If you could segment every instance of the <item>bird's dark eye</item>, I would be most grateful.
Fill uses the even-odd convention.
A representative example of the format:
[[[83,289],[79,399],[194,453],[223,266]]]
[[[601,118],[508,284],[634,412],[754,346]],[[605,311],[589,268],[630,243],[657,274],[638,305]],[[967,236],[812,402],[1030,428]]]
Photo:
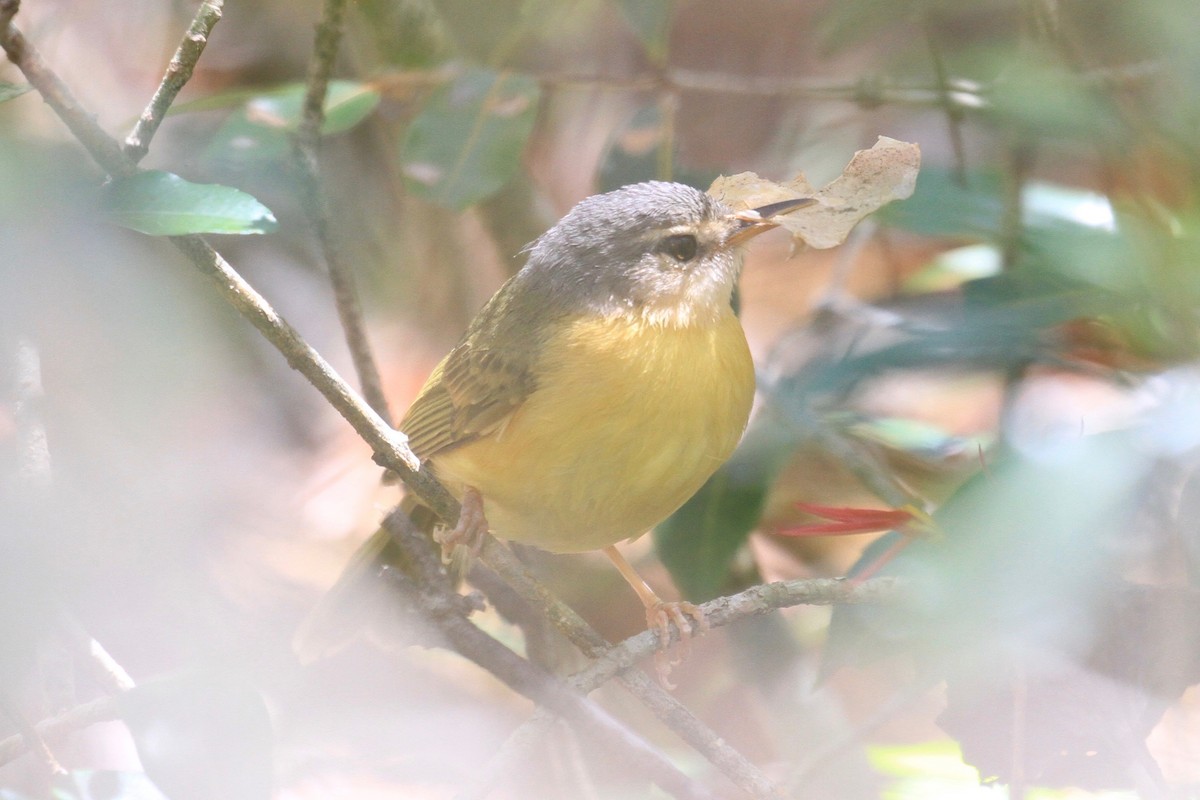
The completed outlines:
[[[698,252],[698,242],[695,236],[691,234],[679,234],[666,237],[662,243],[662,250],[679,262],[686,262],[692,260]]]

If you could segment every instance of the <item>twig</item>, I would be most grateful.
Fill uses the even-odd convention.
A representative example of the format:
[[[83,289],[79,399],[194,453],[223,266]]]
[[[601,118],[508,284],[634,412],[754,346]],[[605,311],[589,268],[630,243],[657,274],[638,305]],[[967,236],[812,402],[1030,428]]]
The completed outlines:
[[[445,521],[457,520],[459,504],[428,470],[421,467],[403,435],[391,429],[309,344],[214,250],[199,236],[172,237],[172,242],[187,256],[194,266],[213,280],[223,297],[257,329],[285,358],[291,367],[301,373],[351,425],[373,450],[375,461],[384,467],[393,470]]]
[[[704,756],[719,769],[737,786],[754,798],[770,798],[782,796],[782,792],[749,760],[726,742],[660,686],[640,671],[624,671],[635,664],[635,659],[625,664],[625,669],[609,674],[608,679],[620,674],[621,683],[650,710],[682,739]],[[541,609],[554,626],[558,629],[589,658],[598,659],[607,658],[615,649],[572,609],[552,595],[546,588],[536,581],[508,549],[489,536],[482,551],[482,560],[521,595],[523,599]],[[586,694],[601,684],[581,684],[573,679],[571,683]],[[513,752],[518,753],[522,749],[514,746]],[[530,722],[535,726],[543,723]]]
[[[817,605],[882,603],[894,601],[903,591],[903,582],[893,577],[880,577],[854,585],[846,578],[828,579],[801,579],[757,585],[738,594],[715,599],[703,604],[701,610],[712,629],[749,617],[760,615],[779,609],[804,604]],[[654,653],[658,646],[657,631],[645,631],[623,641],[572,677],[572,683],[583,691],[590,691]],[[672,641],[678,641],[678,631],[672,627],[670,631]]]
[[[23,748],[34,752],[52,774],[65,774],[66,770],[62,766],[49,748],[40,732],[16,707],[6,695],[0,695],[0,709],[16,726],[20,732],[18,738]]]
[[[154,95],[125,140],[123,149],[126,156],[136,165],[147,153],[151,141],[171,105],[183,87],[191,78],[195,65],[206,47],[210,33],[217,22],[221,19],[223,0],[203,0],[189,28],[180,42]]]
[[[936,83],[946,116],[948,131],[954,157],[955,179],[962,186],[966,186],[967,175],[966,159],[962,128],[963,108],[952,101],[952,95],[949,76],[941,48],[933,22],[933,13],[927,9],[924,15],[924,35],[934,71]]]
[[[194,266],[212,279],[226,300],[255,326],[284,356],[290,365],[309,380],[372,448],[377,463],[396,472],[445,521],[457,520],[460,505],[428,471],[420,468],[419,461],[408,447],[405,437],[392,429],[264,299],[214,250],[199,236],[171,237],[175,246],[188,256]],[[14,0],[0,0],[0,45],[102,168],[114,176],[133,174],[137,169],[115,140],[103,131],[11,22],[19,4]]]
[[[86,112],[70,90],[46,64],[37,50],[25,38],[12,22],[19,8],[19,0],[0,0],[0,43],[11,62],[16,65],[77,139],[109,174],[116,176],[127,176],[136,171],[136,166],[125,157],[118,143],[98,126],[93,116]]]
[[[304,204],[326,263],[339,317],[363,395],[370,406],[390,425],[391,419],[386,397],[367,335],[353,271],[347,263],[331,229],[328,200],[320,179],[319,150],[320,134],[324,119],[324,107],[329,81],[342,32],[345,0],[325,0],[322,21],[317,26],[312,58],[307,78],[301,118],[296,136],[296,153],[299,166]]]
[[[34,726],[34,731],[42,742],[58,740],[72,733],[97,723],[119,719],[117,702],[114,698],[104,697],[76,707],[60,715],[43,721]],[[29,749],[28,741],[20,734],[0,740],[0,764],[6,764],[16,759]]]
[[[65,632],[72,646],[92,663],[99,681],[110,695],[116,695],[134,688],[136,684],[129,674],[96,639],[89,634],[72,614],[63,612],[60,616],[59,625]]]
[[[574,722],[585,732],[649,777],[663,789],[679,797],[708,797],[709,793],[673,766],[653,747],[568,685],[522,658],[471,623],[463,612],[463,598],[452,589],[430,539],[417,529],[404,513],[397,511],[388,516],[384,525],[395,540],[411,558],[400,570],[392,570],[393,583],[405,596],[410,605],[421,609],[457,652],[489,671],[512,689]]]

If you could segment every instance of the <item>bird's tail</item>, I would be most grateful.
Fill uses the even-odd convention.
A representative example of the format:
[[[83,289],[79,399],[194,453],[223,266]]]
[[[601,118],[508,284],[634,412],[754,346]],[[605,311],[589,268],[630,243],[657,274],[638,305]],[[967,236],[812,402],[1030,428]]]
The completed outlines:
[[[387,531],[381,527],[359,547],[337,581],[319,600],[293,636],[292,647],[301,663],[307,664],[335,653],[361,635],[383,643],[404,641],[405,637],[398,627],[404,627],[405,612],[399,605],[399,597],[383,576],[384,567],[402,568],[404,556]],[[421,530],[431,534],[437,521],[436,514],[409,495],[401,502],[401,507]]]

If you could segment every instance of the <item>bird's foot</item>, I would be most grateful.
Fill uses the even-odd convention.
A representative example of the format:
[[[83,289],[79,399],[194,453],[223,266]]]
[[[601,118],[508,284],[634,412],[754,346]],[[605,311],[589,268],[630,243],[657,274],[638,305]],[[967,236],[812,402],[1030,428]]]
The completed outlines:
[[[484,512],[482,494],[473,487],[467,486],[461,501],[460,516],[454,528],[443,528],[435,533],[435,539],[442,547],[443,559],[448,561],[455,547],[462,546],[473,556],[477,556],[482,546],[484,536],[487,532],[489,525]]]
[[[702,634],[710,628],[703,611],[697,606],[687,601],[671,602],[659,600],[652,605],[646,605],[646,616],[648,628],[656,633],[659,645],[654,657],[655,668],[658,679],[663,686],[669,689],[676,688],[670,679],[670,671],[690,654],[693,636]],[[679,640],[678,656],[672,658],[669,651],[671,641],[671,624],[678,630]]]

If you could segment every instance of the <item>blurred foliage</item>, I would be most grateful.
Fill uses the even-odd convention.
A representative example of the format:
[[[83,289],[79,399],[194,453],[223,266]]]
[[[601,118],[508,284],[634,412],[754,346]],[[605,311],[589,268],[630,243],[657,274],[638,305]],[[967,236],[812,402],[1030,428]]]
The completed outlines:
[[[921,142],[925,162],[913,196],[876,214],[834,266],[804,253],[742,307],[752,332],[761,303],[792,323],[761,361],[760,407],[738,453],[653,536],[659,556],[686,597],[705,600],[770,577],[860,573],[903,538],[894,531],[864,547],[769,536],[802,518],[793,503],[928,508],[938,533],[910,541],[880,570],[908,578],[913,593],[891,607],[837,607],[830,622],[806,608],[737,629],[697,671],[688,701],[731,738],[802,774],[798,795],[850,797],[965,792],[981,777],[1047,787],[1133,788],[1147,796],[1193,793],[1200,777],[1146,743],[1167,712],[1194,721],[1200,623],[1197,603],[1200,308],[1200,5],[1193,1],[929,0],[719,4],[620,0],[364,0],[349,7],[345,43],[327,97],[321,162],[340,242],[359,269],[398,398],[415,389],[446,345],[513,264],[514,252],[584,194],[655,177],[706,186],[717,173],[829,173],[881,133]],[[156,169],[105,183],[11,69],[0,75],[0,392],[4,684],[36,720],[95,695],[101,682],[53,633],[64,609],[80,616],[144,684],[126,697],[123,716],[146,773],[73,770],[58,788],[6,766],[0,797],[264,797],[275,782],[298,798],[332,775],[363,785],[459,791],[511,730],[514,710],[460,663],[429,654],[386,655],[365,646],[303,670],[287,648],[293,626],[327,576],[313,566],[352,525],[347,508],[370,503],[337,497],[332,524],[295,498],[294,488],[328,462],[336,424],[309,391],[190,275],[163,266],[165,248],[128,234],[265,233],[220,244],[334,361],[343,351],[291,170],[314,8],[275,1],[230,8],[150,153]],[[18,21],[109,129],[140,112],[190,10],[127,0],[92,16],[66,1],[22,9]],[[941,742],[887,747],[861,708],[909,685],[946,687]],[[627,615],[574,564],[554,568],[617,636]],[[31,489],[27,444],[49,441],[54,491]],[[634,778],[596,758],[596,791],[635,796]],[[46,375],[44,397],[19,375],[14,355],[30,341]],[[802,756],[837,738],[861,757],[813,766]],[[523,796],[585,793],[546,769]],[[936,714],[918,708],[900,738],[925,742]],[[195,667],[212,679],[160,677]]]

